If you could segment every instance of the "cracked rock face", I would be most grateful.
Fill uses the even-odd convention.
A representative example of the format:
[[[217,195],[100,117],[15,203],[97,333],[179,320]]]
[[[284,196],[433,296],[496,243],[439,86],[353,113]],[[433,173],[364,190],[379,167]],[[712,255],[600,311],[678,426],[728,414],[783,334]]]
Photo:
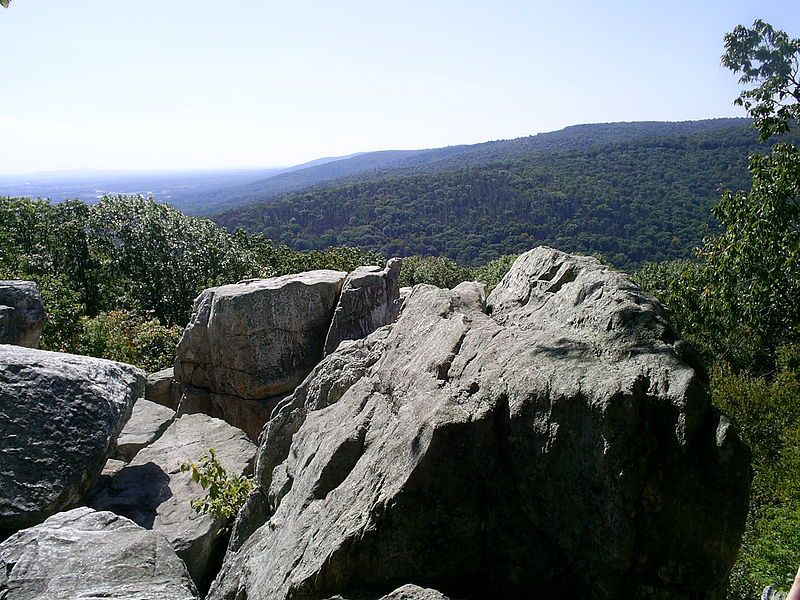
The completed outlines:
[[[20,531],[0,545],[0,597],[9,600],[66,600],[112,598],[119,600],[195,600],[199,597],[185,567],[165,538],[156,532],[145,530],[127,519],[108,512],[99,512],[83,507],[54,515],[38,526]]]
[[[481,285],[464,283],[451,291],[420,285],[411,290],[398,321],[326,357],[294,393],[283,401],[263,433],[256,474],[260,487],[240,516],[226,561],[208,596],[214,600],[355,597],[364,589],[380,598],[404,582],[420,582],[456,598],[637,598],[721,600],[744,525],[750,480],[749,455],[725,417],[712,407],[703,377],[686,361],[690,354],[664,321],[661,309],[626,277],[591,260],[540,247],[522,256],[486,302]]]
[[[132,366],[101,359],[31,349],[0,344],[0,536],[40,523],[55,512],[76,506],[95,483],[114,448],[115,440],[130,416],[133,404],[144,391],[144,372]]]
[[[204,388],[215,393],[256,400],[289,392],[301,381],[321,358],[326,335],[346,274],[338,271],[319,270],[275,278],[251,281],[204,290],[195,302],[191,319],[178,346],[174,374],[178,382]]]
[[[157,404],[167,407],[173,410],[177,410],[183,390],[185,386],[181,384],[174,379],[174,370],[172,366],[162,370],[148,375],[145,396],[146,399]]]
[[[31,281],[11,280],[0,280],[0,344],[12,344],[32,348],[38,348],[40,336],[45,322],[46,316],[37,284]]]
[[[366,266],[358,268],[349,274],[345,282],[329,328],[324,349],[326,355],[334,351],[342,341],[362,339],[377,329],[394,321],[397,315],[396,307],[399,297],[399,289],[398,285],[401,263],[400,259],[391,259],[384,270],[376,266]]]
[[[257,442],[265,424],[269,419],[274,407],[282,400],[282,396],[272,397],[259,400],[250,400],[239,397],[214,393],[204,388],[186,385],[183,390],[178,407],[178,415],[202,413],[222,420],[245,432],[251,441]]]

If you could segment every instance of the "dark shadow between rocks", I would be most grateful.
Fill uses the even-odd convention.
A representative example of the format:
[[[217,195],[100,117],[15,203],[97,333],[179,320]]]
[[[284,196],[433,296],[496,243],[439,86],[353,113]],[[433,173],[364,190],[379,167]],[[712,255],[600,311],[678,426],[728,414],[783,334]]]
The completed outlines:
[[[107,510],[130,519],[146,529],[152,529],[160,505],[173,496],[169,483],[169,476],[155,463],[149,462],[142,465],[127,466],[110,478],[106,485],[98,490],[89,501],[88,505],[99,510]]]

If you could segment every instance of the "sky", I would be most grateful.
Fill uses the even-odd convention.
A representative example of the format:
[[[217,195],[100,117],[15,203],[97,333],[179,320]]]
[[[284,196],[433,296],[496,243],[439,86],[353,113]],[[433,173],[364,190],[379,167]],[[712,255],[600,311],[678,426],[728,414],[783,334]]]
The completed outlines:
[[[724,33],[760,17],[796,37],[800,36],[800,2],[794,0],[617,1],[554,0],[404,0],[400,2],[347,0],[14,0],[0,13],[0,175],[83,168],[141,170],[252,168],[291,165],[318,158],[382,149],[415,149],[520,137],[582,123],[652,120],[669,121],[745,115],[732,101],[740,92],[736,76],[720,66]]]

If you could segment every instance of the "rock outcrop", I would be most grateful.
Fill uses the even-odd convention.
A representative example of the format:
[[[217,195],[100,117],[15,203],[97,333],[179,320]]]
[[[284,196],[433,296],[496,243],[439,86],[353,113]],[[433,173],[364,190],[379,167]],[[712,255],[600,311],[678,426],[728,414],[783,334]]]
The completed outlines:
[[[176,414],[174,410],[147,400],[141,397],[134,405],[131,416],[118,438],[116,449],[113,455],[115,459],[129,463],[140,450],[156,441],[164,432],[174,419]]]
[[[250,474],[256,448],[241,431],[220,420],[200,414],[180,416],[168,428],[157,441],[139,451],[134,459],[107,482],[90,501],[90,505],[97,510],[107,510],[126,517],[143,527],[155,530],[166,537],[186,564],[193,579],[201,589],[207,584],[226,542],[223,536],[224,522],[209,515],[197,514],[190,505],[193,499],[204,497],[206,493],[198,484],[192,481],[189,473],[180,471],[181,464],[198,461],[209,448],[215,448],[217,459],[230,475]]]
[[[377,329],[394,321],[399,297],[399,289],[398,285],[401,263],[401,259],[391,259],[383,270],[376,266],[359,267],[347,276],[326,337],[324,351],[326,355],[334,351],[342,341],[362,339]]]
[[[12,344],[32,348],[37,348],[46,317],[38,287],[35,282],[16,280],[0,280],[0,344]]]
[[[56,512],[77,505],[94,484],[113,450],[116,439],[129,417],[134,403],[144,390],[145,374],[133,366],[100,359],[37,350],[0,344],[0,538],[17,530],[38,524]]]
[[[178,346],[174,375],[177,381],[207,389],[215,393],[257,400],[291,391],[322,357],[325,339],[346,273],[337,271],[321,270],[269,279],[251,281],[207,289],[196,299],[191,319]]]
[[[112,598],[119,600],[195,600],[199,597],[185,567],[165,538],[156,532],[145,530],[127,519],[108,512],[99,512],[83,507],[51,516],[41,524],[19,532],[0,545],[0,597],[9,600],[66,600]]]
[[[329,355],[279,407],[263,433],[256,476],[260,486],[236,525],[236,542],[208,596],[213,600],[347,597],[353,589],[389,593],[401,582],[423,582],[450,596],[462,598],[706,599],[720,600],[744,527],[750,478],[749,455],[726,418],[712,407],[703,377],[692,365],[685,345],[674,337],[658,305],[625,277],[593,260],[540,247],[522,256],[486,301],[481,285],[464,283],[451,291],[417,285],[407,297],[399,321]]]

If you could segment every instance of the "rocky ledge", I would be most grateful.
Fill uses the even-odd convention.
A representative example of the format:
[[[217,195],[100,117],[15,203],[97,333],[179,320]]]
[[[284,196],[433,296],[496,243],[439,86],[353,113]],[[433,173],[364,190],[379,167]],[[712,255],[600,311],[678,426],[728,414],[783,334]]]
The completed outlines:
[[[522,256],[487,300],[480,284],[465,283],[450,291],[422,285],[411,290],[397,322],[330,354],[276,410],[263,435],[257,465],[258,489],[239,518],[232,547],[209,599],[285,600],[290,598],[381,597],[404,583],[422,583],[454,598],[585,598],[721,599],[744,525],[750,476],[748,453],[725,417],[712,407],[705,383],[684,343],[675,337],[658,305],[624,276],[593,260],[541,247]]]
[[[422,285],[399,292],[396,263],[350,273],[316,272],[207,290],[199,297],[179,350],[175,370],[152,375],[146,394],[162,407],[140,400],[128,426],[122,430],[144,388],[143,374],[128,365],[0,345],[0,526],[9,538],[0,545],[0,598],[195,598],[215,576],[207,598],[215,600],[426,600],[499,598],[721,600],[744,526],[751,473],[748,452],[726,418],[711,405],[706,379],[689,346],[674,335],[660,306],[626,277],[593,260],[539,247],[521,256],[488,299],[481,284],[465,283],[450,291]],[[203,493],[179,468],[212,446],[230,473],[255,475],[256,487],[233,525],[226,551],[230,523],[192,513],[189,502]],[[59,513],[83,502],[95,507]]]

